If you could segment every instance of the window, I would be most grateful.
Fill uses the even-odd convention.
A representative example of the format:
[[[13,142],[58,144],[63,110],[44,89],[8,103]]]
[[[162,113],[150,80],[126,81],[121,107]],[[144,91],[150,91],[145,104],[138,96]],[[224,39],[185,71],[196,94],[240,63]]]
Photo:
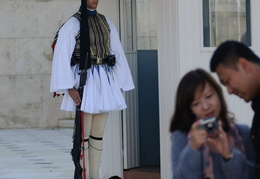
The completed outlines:
[[[251,42],[250,7],[250,0],[203,0],[203,27],[204,47],[216,47],[221,43],[227,40],[236,40],[244,43],[249,46],[251,46]]]
[[[136,0],[136,11],[137,31],[137,49],[140,50],[150,50],[157,49],[157,30],[158,24],[157,26],[158,20],[158,0]]]
[[[129,50],[133,49],[138,50],[153,50],[158,48],[157,45],[157,38],[158,14],[158,0],[125,0],[126,4],[126,17],[127,21],[126,22],[127,44],[127,49]]]
[[[132,12],[133,14],[132,4],[132,0],[126,0],[126,20],[127,18],[126,25],[127,41],[127,48],[128,50],[132,50],[134,49],[133,40],[133,19]]]

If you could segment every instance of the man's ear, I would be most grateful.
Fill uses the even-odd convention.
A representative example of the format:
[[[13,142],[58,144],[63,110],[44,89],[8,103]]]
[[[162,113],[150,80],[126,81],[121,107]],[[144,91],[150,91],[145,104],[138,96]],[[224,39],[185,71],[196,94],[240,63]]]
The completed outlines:
[[[246,59],[242,57],[240,57],[237,62],[237,65],[238,69],[243,71],[247,73],[249,73],[251,70],[251,63]]]

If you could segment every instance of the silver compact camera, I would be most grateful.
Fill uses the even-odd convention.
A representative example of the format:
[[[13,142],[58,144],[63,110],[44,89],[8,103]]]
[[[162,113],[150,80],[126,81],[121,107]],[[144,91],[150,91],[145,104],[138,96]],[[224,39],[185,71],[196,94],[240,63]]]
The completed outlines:
[[[217,121],[215,117],[208,117],[210,118],[202,119],[201,118],[200,125],[197,127],[200,129],[204,129],[208,132],[206,133],[211,133],[218,128],[218,126]]]

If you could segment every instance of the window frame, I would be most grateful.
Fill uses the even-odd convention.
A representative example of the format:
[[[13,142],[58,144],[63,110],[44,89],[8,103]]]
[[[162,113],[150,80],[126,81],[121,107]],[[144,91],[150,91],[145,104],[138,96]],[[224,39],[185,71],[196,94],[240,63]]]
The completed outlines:
[[[210,32],[206,34],[204,32],[206,27],[204,25],[205,16],[203,15],[207,12],[205,12],[206,11],[204,7],[206,1],[209,8],[209,4],[210,0],[201,0],[200,2],[201,22],[200,26],[201,30],[201,45],[202,51],[211,51],[215,49],[217,47],[215,46],[210,46]],[[247,35],[249,37],[248,41],[249,47],[252,47],[252,21],[251,17],[252,11],[252,2],[249,0],[245,0],[246,6],[246,23]],[[210,23],[209,14],[206,16],[209,17],[206,19],[209,27],[208,31],[210,31]],[[205,46],[205,44],[207,45],[209,46]],[[209,10],[207,11],[209,13]]]

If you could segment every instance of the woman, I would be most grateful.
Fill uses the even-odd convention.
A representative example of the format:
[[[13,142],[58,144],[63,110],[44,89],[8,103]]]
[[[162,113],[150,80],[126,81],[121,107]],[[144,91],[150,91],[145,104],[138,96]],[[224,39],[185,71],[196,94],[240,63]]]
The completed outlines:
[[[220,87],[213,78],[205,71],[201,69],[199,69],[188,72],[182,79],[177,90],[175,109],[175,111],[171,121],[170,130],[172,133],[172,163],[173,179],[199,179],[203,178],[216,179],[249,179],[254,178],[254,151],[251,142],[250,135],[250,130],[248,126],[235,124],[233,119],[228,112],[226,104]],[[205,127],[201,127],[202,120],[210,117],[216,118],[217,127],[212,131],[207,131]]]

